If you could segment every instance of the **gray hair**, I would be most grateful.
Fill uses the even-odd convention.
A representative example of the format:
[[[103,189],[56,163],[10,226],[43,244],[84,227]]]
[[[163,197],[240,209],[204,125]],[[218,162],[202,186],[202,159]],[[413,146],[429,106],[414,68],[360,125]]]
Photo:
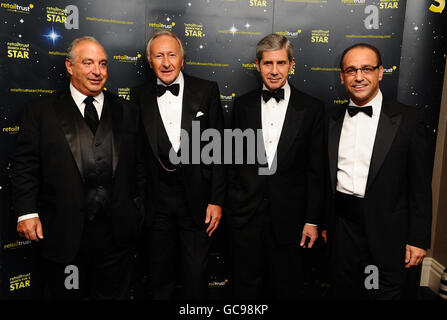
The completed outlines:
[[[152,41],[156,38],[160,36],[164,36],[164,35],[172,37],[177,40],[179,44],[183,60],[184,58],[185,60],[186,52],[185,54],[185,49],[183,44],[179,37],[173,32],[169,30],[158,30],[153,33],[153,34],[149,40],[146,47],[146,54],[147,60],[150,64],[150,46]]]
[[[74,57],[75,59],[74,52],[74,51],[77,45],[81,42],[86,41],[90,41],[95,43],[101,46],[102,48],[102,46],[94,37],[90,36],[82,36],[84,37],[80,37],[73,40],[67,50],[67,59],[72,63],[74,63]]]
[[[263,52],[267,51],[271,51],[280,50],[284,48],[287,50],[288,58],[290,62],[293,60],[293,46],[289,40],[284,36],[276,34],[270,34],[261,39],[258,43],[256,47],[256,59],[260,62],[262,58]]]

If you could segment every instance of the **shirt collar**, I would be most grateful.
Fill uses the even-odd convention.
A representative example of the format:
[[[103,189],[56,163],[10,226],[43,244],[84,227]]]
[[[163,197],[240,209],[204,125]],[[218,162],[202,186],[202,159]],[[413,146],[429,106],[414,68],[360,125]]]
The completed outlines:
[[[373,110],[373,116],[377,116],[380,114],[383,98],[383,96],[380,90],[380,88],[378,92],[376,95],[367,105],[371,105]],[[351,100],[353,99],[350,99],[349,104],[349,106],[355,106],[360,107]]]
[[[82,93],[77,89],[75,88],[71,82],[70,83],[70,92],[73,99],[78,107],[82,104],[87,96]],[[102,105],[104,101],[104,93],[102,92],[96,96],[93,97],[95,101]]]

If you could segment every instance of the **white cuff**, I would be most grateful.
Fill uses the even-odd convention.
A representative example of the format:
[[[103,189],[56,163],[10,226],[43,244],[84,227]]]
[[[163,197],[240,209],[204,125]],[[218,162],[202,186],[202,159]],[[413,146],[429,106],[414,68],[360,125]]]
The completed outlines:
[[[39,217],[40,216],[36,213],[33,213],[24,215],[18,217],[17,223],[21,222],[21,221],[33,218]]]

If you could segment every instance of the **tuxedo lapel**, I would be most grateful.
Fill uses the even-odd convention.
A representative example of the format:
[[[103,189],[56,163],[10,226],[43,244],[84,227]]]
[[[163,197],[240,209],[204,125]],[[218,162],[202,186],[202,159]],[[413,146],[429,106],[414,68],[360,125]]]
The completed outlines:
[[[200,108],[200,97],[197,92],[201,92],[201,88],[195,88],[194,80],[185,74],[184,74],[184,86],[182,104],[181,128],[187,131],[190,136],[191,136],[192,121],[196,119],[196,115]]]
[[[331,184],[331,188],[333,192],[335,192],[337,176],[338,160],[338,155],[340,139],[344,118],[347,102],[346,104],[337,108],[329,119],[328,128],[328,150],[329,164]]]
[[[393,142],[401,121],[402,115],[398,113],[390,102],[384,99],[382,105],[381,112],[377,129],[370,165],[368,179],[365,194],[373,182],[388,153]]]
[[[251,128],[255,130],[262,129],[262,123],[261,100],[261,90],[254,92],[253,96],[248,99],[249,103],[246,114],[244,116],[247,122],[246,128]]]
[[[61,127],[63,131],[67,142],[73,157],[83,180],[84,178],[82,165],[81,148],[79,132],[79,129],[77,125],[77,118],[82,118],[82,116],[74,101],[69,93],[63,93],[53,106],[56,116]]]
[[[278,164],[281,164],[283,160],[290,148],[293,144],[299,130],[301,126],[301,122],[303,117],[304,109],[300,108],[300,103],[297,91],[290,85],[291,93],[285,117],[277,149],[276,155]]]
[[[108,130],[112,130],[112,161],[113,175],[114,175],[119,159],[121,141],[122,139],[122,131],[123,113],[122,106],[116,99],[112,99],[109,95],[105,93],[104,104],[101,119],[102,124],[100,125],[101,129],[105,130],[106,135]],[[109,114],[111,117],[111,128],[107,127],[108,122],[106,121]],[[101,132],[96,133],[101,135]]]
[[[144,87],[144,91],[141,96],[141,112],[142,120],[147,138],[152,149],[154,155],[157,156],[158,155],[157,130],[157,112],[158,106],[156,93],[155,88],[155,84],[152,83]]]
[[[242,130],[243,131],[248,128],[254,130],[255,137],[256,141],[256,149],[257,163],[263,167],[267,165],[267,160],[263,137],[262,130],[262,115],[261,106],[262,108],[261,99],[261,89],[254,91],[253,95],[246,100],[250,103],[244,109],[243,107],[244,114],[243,116],[246,122]],[[262,133],[258,137],[258,129]]]

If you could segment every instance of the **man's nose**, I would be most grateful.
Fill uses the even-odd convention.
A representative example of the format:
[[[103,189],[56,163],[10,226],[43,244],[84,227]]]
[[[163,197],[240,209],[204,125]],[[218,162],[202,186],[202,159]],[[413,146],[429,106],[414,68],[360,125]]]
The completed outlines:
[[[278,74],[278,68],[277,64],[274,63],[272,66],[271,73],[275,75]]]
[[[100,75],[100,68],[99,64],[93,64],[92,71],[93,74],[96,75]]]
[[[362,73],[361,69],[357,69],[355,75],[355,80],[359,81],[363,80],[364,76],[363,75],[363,71]]]
[[[168,57],[166,56],[164,56],[162,60],[162,63],[163,67],[168,68],[170,66],[170,62]]]

